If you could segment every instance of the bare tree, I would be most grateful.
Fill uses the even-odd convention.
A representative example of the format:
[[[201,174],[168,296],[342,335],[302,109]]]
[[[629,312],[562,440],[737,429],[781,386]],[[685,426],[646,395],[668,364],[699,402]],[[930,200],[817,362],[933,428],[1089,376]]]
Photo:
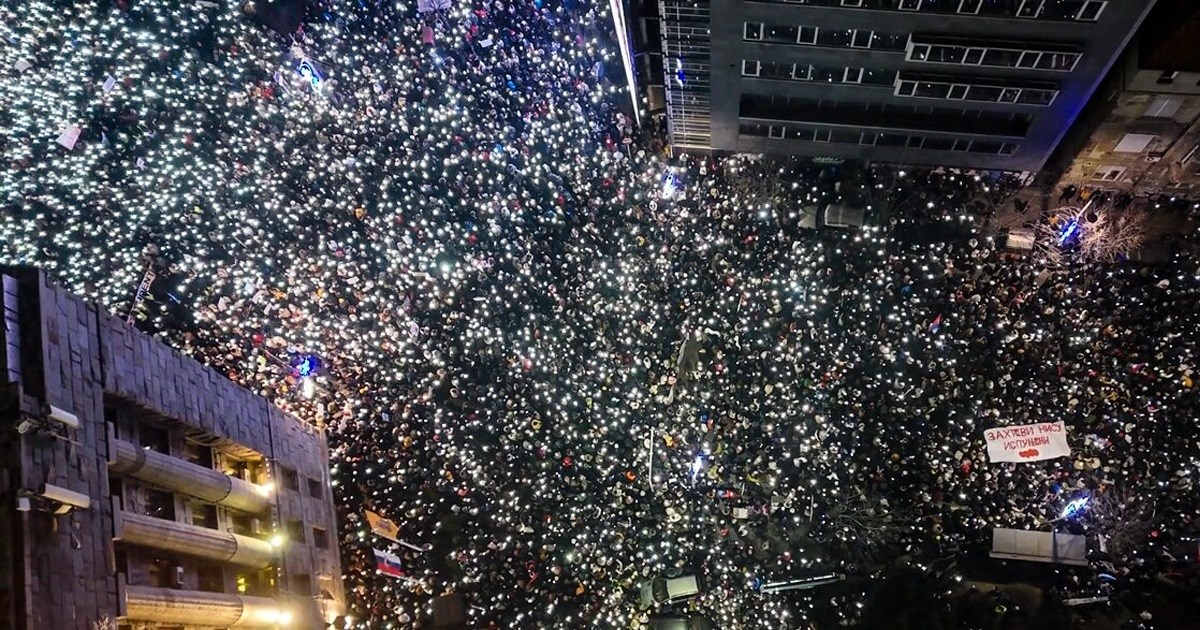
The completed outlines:
[[[1088,502],[1086,514],[1087,523],[1095,528],[1097,534],[1103,538],[1109,554],[1118,565],[1134,550],[1142,546],[1152,529],[1157,510],[1157,506],[1154,494],[1136,489],[1129,490],[1112,486],[1108,486],[1093,495]]]
[[[1039,255],[1050,265],[1056,266],[1065,262],[1072,253],[1078,258],[1088,261],[1110,262],[1137,250],[1144,244],[1147,237],[1147,213],[1138,210],[1094,209],[1065,206],[1053,211],[1054,220],[1040,223],[1036,237],[1036,248]]]
[[[889,550],[898,548],[905,534],[911,530],[911,520],[907,510],[893,508],[879,499],[869,496],[859,488],[853,487],[843,493],[820,515],[817,531],[823,534],[853,562],[861,564],[875,560]]]

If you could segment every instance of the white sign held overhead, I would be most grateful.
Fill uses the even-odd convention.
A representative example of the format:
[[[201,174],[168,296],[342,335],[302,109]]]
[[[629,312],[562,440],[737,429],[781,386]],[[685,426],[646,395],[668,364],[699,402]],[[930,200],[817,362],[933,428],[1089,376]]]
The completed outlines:
[[[57,139],[57,143],[69,150],[72,150],[76,144],[81,134],[81,128],[76,125],[70,125],[61,132]]]
[[[985,431],[988,454],[990,462],[1031,462],[1069,456],[1070,449],[1067,443],[1064,422],[1056,422],[992,428]]]

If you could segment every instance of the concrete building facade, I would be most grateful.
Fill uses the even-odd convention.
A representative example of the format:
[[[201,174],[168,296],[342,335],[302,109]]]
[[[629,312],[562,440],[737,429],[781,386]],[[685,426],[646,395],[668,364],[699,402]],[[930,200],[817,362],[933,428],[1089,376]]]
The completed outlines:
[[[1200,5],[1186,0],[1163,0],[1148,19],[1136,44],[1130,47],[1097,94],[1095,107],[1063,146],[1064,162],[1060,187],[1095,188],[1140,195],[1163,195],[1193,197],[1200,189]]]
[[[0,336],[0,542],[0,626],[21,630],[95,630],[99,628],[326,628],[344,614],[345,604],[325,435],[212,371],[49,283],[37,269],[0,267],[4,322]]]
[[[1039,171],[1154,3],[1147,0],[659,0],[669,130],[673,144],[681,150],[721,150],[1017,171]]]

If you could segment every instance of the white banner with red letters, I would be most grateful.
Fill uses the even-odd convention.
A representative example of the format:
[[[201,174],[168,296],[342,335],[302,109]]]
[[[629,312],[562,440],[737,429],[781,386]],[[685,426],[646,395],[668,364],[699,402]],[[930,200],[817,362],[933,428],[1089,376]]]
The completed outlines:
[[[985,431],[989,461],[994,462],[1031,462],[1068,456],[1070,452],[1063,421],[1055,422],[992,428]]]

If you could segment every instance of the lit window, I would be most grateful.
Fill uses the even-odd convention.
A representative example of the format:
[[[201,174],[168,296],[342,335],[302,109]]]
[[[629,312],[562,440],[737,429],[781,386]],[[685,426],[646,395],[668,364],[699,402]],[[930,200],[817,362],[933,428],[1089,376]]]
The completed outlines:
[[[816,45],[819,29],[813,26],[799,26],[796,43],[804,45]]]
[[[903,11],[917,11],[921,8],[922,0],[900,0],[899,9]]]
[[[874,32],[869,30],[860,30],[856,29],[853,32],[851,43],[851,47],[862,48],[871,48]]]
[[[1107,165],[1099,168],[1092,174],[1092,179],[1096,180],[1111,181],[1117,181],[1123,174],[1126,168],[1115,166]]]
[[[1022,0],[1022,1],[1016,12],[1016,17],[1023,18],[1036,18],[1040,16],[1042,12],[1044,4],[1044,0]]]
[[[1097,21],[1108,3],[1103,0],[1086,0],[1075,15],[1075,19],[1081,21]]]
[[[752,41],[762,41],[763,23],[756,23],[746,22],[744,25],[744,39]]]
[[[760,62],[756,60],[742,60],[742,76],[755,77],[760,76]]]
[[[970,14],[978,14],[982,5],[982,0],[960,0],[958,11],[959,13]]]

